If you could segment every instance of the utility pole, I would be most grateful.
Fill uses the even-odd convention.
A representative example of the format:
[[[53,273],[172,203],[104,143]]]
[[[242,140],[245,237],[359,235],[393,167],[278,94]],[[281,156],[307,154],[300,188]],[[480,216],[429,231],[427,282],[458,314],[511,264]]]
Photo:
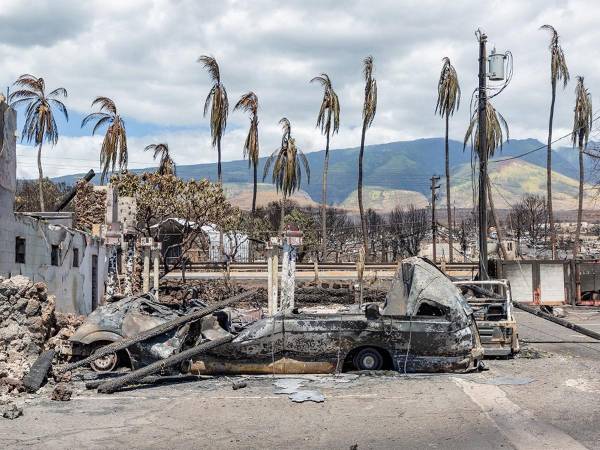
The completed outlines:
[[[486,106],[487,102],[486,87],[486,64],[487,60],[486,51],[486,46],[487,36],[478,30],[479,44],[479,76],[478,99],[478,143],[477,150],[479,158],[479,255],[479,272],[480,280],[487,280],[488,276],[487,271],[488,267],[487,242],[487,160],[487,139]]]
[[[436,190],[440,188],[439,184],[436,185],[440,178],[439,176],[431,176],[431,197],[432,219],[432,230],[433,252],[433,262],[436,263],[436,246],[437,230],[437,226],[435,212],[435,202],[437,197]]]

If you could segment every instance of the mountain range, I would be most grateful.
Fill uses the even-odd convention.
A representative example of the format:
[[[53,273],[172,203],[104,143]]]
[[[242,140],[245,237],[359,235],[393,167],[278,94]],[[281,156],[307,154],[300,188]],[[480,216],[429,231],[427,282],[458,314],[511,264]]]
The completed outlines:
[[[418,206],[427,206],[430,196],[431,176],[444,174],[444,140],[440,137],[365,146],[364,162],[365,205],[383,211],[412,203]],[[546,151],[543,143],[534,139],[514,139],[505,143],[497,152],[489,167],[497,208],[507,208],[525,193],[545,194],[545,177]],[[328,186],[328,203],[352,210],[357,210],[356,194],[357,166],[359,147],[331,150],[330,155]],[[577,149],[562,146],[553,150],[553,197],[556,209],[572,210],[576,208],[578,178]],[[450,153],[452,194],[456,207],[471,208],[473,198],[472,179],[474,175],[469,147],[463,150],[462,142],[449,140]],[[248,209],[251,201],[251,173],[245,160],[223,162],[223,181],[230,201]],[[311,183],[303,179],[302,190],[294,198],[304,205],[317,205],[321,199],[321,176],[323,167],[324,151],[306,153],[311,169]],[[211,164],[177,165],[177,174],[185,179],[216,178],[216,163]],[[259,204],[277,199],[276,191],[268,182],[259,185]],[[586,184],[585,208],[593,207],[595,189],[591,184]],[[54,178],[70,185],[84,174],[76,174]],[[586,180],[593,181],[593,160],[586,162]],[[445,200],[445,184],[443,176],[440,181],[440,200]],[[260,159],[259,174],[262,174],[266,157]],[[151,171],[155,168],[130,170],[134,172]],[[530,152],[519,158],[503,160]],[[92,182],[99,182],[97,175]]]

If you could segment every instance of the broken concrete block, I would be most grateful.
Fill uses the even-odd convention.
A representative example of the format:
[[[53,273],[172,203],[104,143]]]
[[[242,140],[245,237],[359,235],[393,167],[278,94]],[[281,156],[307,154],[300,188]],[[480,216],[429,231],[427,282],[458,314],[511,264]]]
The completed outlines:
[[[57,384],[52,392],[51,399],[57,401],[70,401],[72,393],[72,388],[67,384],[62,382]]]
[[[0,405],[0,413],[2,417],[11,420],[17,418],[23,414],[23,409],[14,403],[9,401],[7,403]]]

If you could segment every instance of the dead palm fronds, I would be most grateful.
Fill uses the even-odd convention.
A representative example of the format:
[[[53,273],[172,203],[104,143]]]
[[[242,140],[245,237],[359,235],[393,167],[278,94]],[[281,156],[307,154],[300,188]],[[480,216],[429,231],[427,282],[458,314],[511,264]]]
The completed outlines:
[[[556,30],[550,25],[544,25],[539,29],[548,30],[551,34],[549,48],[551,55],[550,67],[551,81],[551,99],[549,119],[547,147],[547,205],[550,228],[550,234],[552,253],[552,258],[557,259],[556,244],[556,234],[553,215],[552,192],[552,142],[553,120],[556,95],[556,87],[558,81],[562,81],[564,89],[569,81],[569,73],[564,54],[562,48],[559,43],[559,36]]]
[[[160,157],[159,162],[158,173],[162,175],[176,175],[176,167],[174,162],[170,155],[168,144],[164,143],[160,143],[158,144],[151,144],[145,147],[144,151],[153,151],[153,159],[155,160]]]
[[[258,117],[258,98],[254,92],[249,92],[241,96],[234,108],[234,110],[240,110],[250,114],[250,125],[244,146],[243,153],[244,157],[248,157],[249,164],[253,169],[253,187],[252,210],[252,215],[254,215],[256,208],[257,186],[257,171],[259,159],[259,154]]]
[[[577,145],[579,149],[579,182],[578,203],[577,222],[573,250],[573,258],[577,257],[579,250],[579,242],[582,218],[583,198],[584,172],[584,166],[583,155],[588,142],[593,120],[592,103],[591,95],[584,84],[584,78],[581,76],[577,76],[577,85],[575,91],[576,99],[575,97],[574,120],[572,134],[572,140],[573,146]]]
[[[82,120],[81,127],[85,126],[90,122],[94,121],[96,122],[92,130],[92,136],[102,127],[107,126],[100,152],[100,163],[102,168],[101,181],[103,183],[109,171],[114,172],[117,163],[120,171],[126,170],[127,166],[128,154],[126,131],[124,122],[122,118],[118,113],[116,106],[113,100],[107,97],[98,96],[92,103],[92,107],[99,105],[99,111],[89,114]]]
[[[41,159],[42,145],[45,140],[54,146],[59,138],[57,125],[55,120],[54,109],[60,111],[68,122],[68,112],[66,106],[58,99],[67,97],[67,90],[61,87],[56,89],[47,94],[44,79],[28,74],[23,74],[13,83],[20,88],[9,95],[8,101],[14,108],[22,104],[27,104],[25,119],[21,140],[32,142],[38,147],[37,160],[39,180],[39,192],[40,210],[45,212],[45,205],[42,186],[44,177]]]
[[[446,187],[446,196],[449,244],[449,260],[453,261],[453,236],[451,203],[450,180],[449,141],[449,116],[453,114],[459,107],[460,103],[461,92],[457,74],[448,57],[443,57],[443,64],[438,84],[438,96],[435,111],[445,118],[445,165]]]
[[[478,115],[476,111],[472,117],[464,139],[464,149],[474,133],[474,143],[472,147],[472,159],[479,158],[487,152],[487,159],[492,158],[498,148],[502,149],[504,138],[509,139],[509,130],[507,122],[500,113],[498,113],[489,101],[486,104],[486,140],[487,144],[485,149],[481,149],[479,143],[478,120]],[[487,180],[488,199],[492,213],[492,218],[495,223],[500,251],[503,257],[506,258],[507,253],[502,240],[502,232],[499,221],[496,220],[496,214],[493,203],[492,193],[490,189],[489,174]]]
[[[282,191],[282,201],[280,226],[283,230],[284,207],[286,200],[290,196],[300,188],[302,179],[302,166],[307,177],[307,180],[310,184],[310,168],[307,158],[297,146],[295,140],[292,136],[291,131],[291,125],[288,119],[284,117],[279,122],[282,127],[283,132],[280,146],[267,158],[264,169],[263,176],[263,180],[266,178],[272,165],[272,183],[275,185],[277,192]]]
[[[219,66],[215,58],[207,55],[202,55],[198,60],[208,72],[213,84],[206,98],[204,108],[204,118],[210,112],[210,125],[212,141],[212,146],[217,148],[218,156],[218,182],[222,184],[221,153],[221,140],[226,128],[229,106],[226,88],[221,81]]]
[[[326,136],[326,146],[323,170],[322,189],[321,214],[321,247],[322,257],[326,259],[327,228],[326,219],[327,197],[327,183],[329,156],[330,138],[331,134],[338,133],[339,129],[340,106],[338,97],[332,86],[331,80],[327,74],[324,73],[314,78],[310,81],[320,83],[324,90],[323,97],[317,118],[316,127],[321,129],[321,133]]]
[[[361,137],[361,145],[359,155],[358,192],[358,201],[361,220],[361,225],[364,249],[368,259],[369,255],[367,233],[367,225],[363,202],[363,162],[366,131],[372,124],[376,113],[377,103],[377,85],[376,81],[373,77],[373,56],[367,56],[363,61],[363,74],[365,81],[365,87],[363,109],[362,115],[363,121]]]

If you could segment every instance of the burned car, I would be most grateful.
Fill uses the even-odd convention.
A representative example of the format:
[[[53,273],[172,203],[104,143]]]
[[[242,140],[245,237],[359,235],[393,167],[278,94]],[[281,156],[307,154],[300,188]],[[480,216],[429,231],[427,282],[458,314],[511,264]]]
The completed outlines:
[[[511,356],[517,354],[520,350],[516,320],[513,314],[513,309],[510,285],[509,280],[501,279],[499,280],[475,281],[462,281],[453,283],[459,288],[474,311],[474,316],[478,326],[485,356]]]
[[[351,369],[364,370],[392,369],[402,372],[460,371],[479,367],[483,352],[472,310],[458,289],[436,266],[424,259],[415,257],[403,261],[395,277],[385,302],[351,306],[328,313],[288,309],[266,318],[247,313],[221,310],[151,339],[128,347],[127,354],[133,368],[212,341],[230,341],[197,356],[184,364],[183,370],[198,374],[327,373]],[[110,304],[95,311],[70,340],[88,344],[97,333],[98,324],[114,323],[113,328],[121,331],[102,335],[107,341],[129,336],[134,323],[142,330],[140,314],[161,322],[183,313],[175,310],[163,311],[166,307],[144,297]],[[103,368],[113,367],[112,361]]]
[[[396,275],[384,304],[356,305],[334,313],[313,313],[297,311],[282,311],[270,318],[266,318],[251,324],[237,335],[234,340],[198,358],[190,365],[194,373],[312,373],[333,372],[345,369],[370,370],[391,369],[403,372],[422,372],[455,371],[477,368],[483,356],[478,330],[470,307],[456,287],[435,265],[421,258],[414,257],[403,261]],[[230,332],[209,319],[202,324],[206,339],[214,339]]]

